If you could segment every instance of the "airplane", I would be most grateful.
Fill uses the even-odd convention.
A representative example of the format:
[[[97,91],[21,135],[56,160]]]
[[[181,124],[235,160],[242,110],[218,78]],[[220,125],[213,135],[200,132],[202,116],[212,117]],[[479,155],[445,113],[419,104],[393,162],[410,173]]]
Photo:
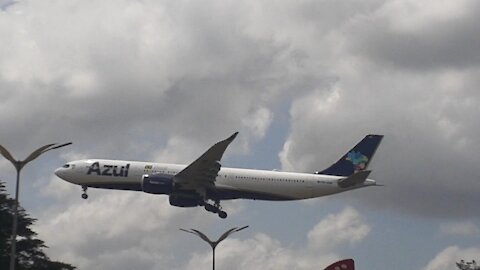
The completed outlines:
[[[168,195],[170,205],[180,207],[192,207],[203,206],[206,211],[214,213],[223,219],[228,216],[219,203],[223,200],[244,199],[279,201],[298,200],[324,196],[370,186],[379,186],[376,181],[368,178],[371,171],[366,170],[384,135],[367,135],[359,143],[332,165],[324,170],[311,173],[303,173],[231,168],[222,167],[220,161],[227,147],[236,138],[238,131],[226,139],[217,142],[198,158],[188,165],[132,161],[97,159],[91,159],[72,161],[55,170],[55,174],[64,180],[81,186],[83,191],[82,198],[87,199],[87,188],[93,188],[140,191],[152,194],[163,194]]]

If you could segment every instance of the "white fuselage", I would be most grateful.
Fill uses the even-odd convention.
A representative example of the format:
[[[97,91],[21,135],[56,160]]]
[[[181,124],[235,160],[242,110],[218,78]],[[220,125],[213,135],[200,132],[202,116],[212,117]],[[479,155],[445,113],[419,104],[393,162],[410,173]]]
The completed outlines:
[[[375,180],[368,179],[363,183],[354,187],[344,188],[338,187],[337,181],[345,177],[326,175],[259,170],[231,168],[222,167],[218,173],[214,183],[215,188],[222,199],[234,199],[241,198],[267,200],[294,200],[311,198],[323,196],[358,188],[375,185]],[[56,175],[69,182],[87,187],[142,191],[142,180],[145,175],[165,174],[173,176],[183,170],[187,165],[130,161],[95,159],[70,162],[55,171]]]

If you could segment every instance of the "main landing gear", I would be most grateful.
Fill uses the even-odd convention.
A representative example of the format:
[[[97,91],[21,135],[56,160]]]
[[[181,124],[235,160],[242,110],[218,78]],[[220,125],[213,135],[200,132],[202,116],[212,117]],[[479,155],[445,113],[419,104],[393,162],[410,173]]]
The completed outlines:
[[[215,201],[214,205],[207,203],[209,202],[204,202],[204,207],[206,211],[214,213],[217,213],[220,218],[224,219],[227,217],[227,213],[224,211],[222,209],[219,201]]]
[[[87,199],[88,197],[87,191],[88,187],[86,186],[82,186],[83,194],[80,196],[84,199]]]

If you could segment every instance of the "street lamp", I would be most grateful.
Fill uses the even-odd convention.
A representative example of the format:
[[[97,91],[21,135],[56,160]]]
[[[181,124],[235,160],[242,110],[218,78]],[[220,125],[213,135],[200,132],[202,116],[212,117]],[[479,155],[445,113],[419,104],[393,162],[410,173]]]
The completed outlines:
[[[9,270],[15,270],[16,245],[17,228],[18,218],[18,210],[19,192],[20,172],[23,167],[29,162],[35,159],[42,154],[48,151],[56,149],[72,144],[71,142],[59,145],[55,144],[48,144],[39,148],[33,152],[23,161],[15,160],[7,149],[0,145],[0,154],[12,163],[16,169],[17,173],[16,184],[15,200],[14,207],[14,214],[12,228],[11,244],[10,265]]]
[[[212,241],[203,233],[197,230],[193,229],[188,230],[180,228],[182,231],[196,235],[206,242],[211,246],[213,255],[213,270],[215,270],[215,250],[217,245],[224,240],[229,236],[234,233],[240,231],[249,227],[248,225],[240,228],[236,227],[235,227],[228,230],[220,236],[218,240],[216,241]]]

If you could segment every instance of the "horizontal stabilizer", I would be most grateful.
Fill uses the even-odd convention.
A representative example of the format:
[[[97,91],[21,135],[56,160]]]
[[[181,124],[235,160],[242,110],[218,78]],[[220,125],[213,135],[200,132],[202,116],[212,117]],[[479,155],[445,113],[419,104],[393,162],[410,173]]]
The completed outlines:
[[[340,179],[338,182],[338,186],[342,188],[346,188],[354,186],[360,184],[364,183],[371,172],[372,171],[366,170],[364,171],[360,171],[346,178]]]

